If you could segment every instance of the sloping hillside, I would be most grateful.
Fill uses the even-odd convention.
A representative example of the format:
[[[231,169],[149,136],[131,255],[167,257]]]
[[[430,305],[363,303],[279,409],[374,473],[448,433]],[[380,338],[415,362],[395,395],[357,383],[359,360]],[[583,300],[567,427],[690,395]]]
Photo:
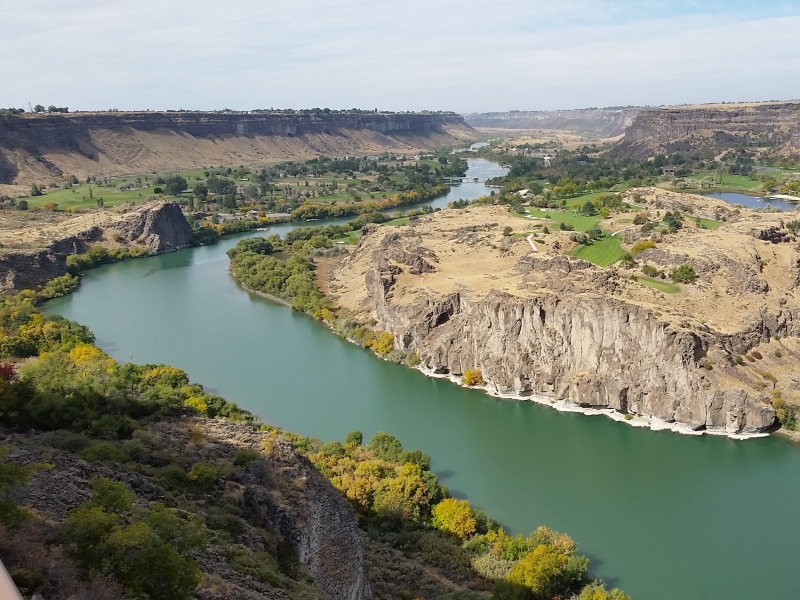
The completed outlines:
[[[59,179],[67,173],[83,178],[90,175],[101,177],[143,172],[186,169],[202,166],[249,164],[311,158],[318,155],[339,156],[388,152],[408,153],[458,144],[473,137],[473,131],[458,114],[433,114],[272,112],[260,113],[141,112],[137,113],[91,113],[0,116],[0,185],[27,186]]]

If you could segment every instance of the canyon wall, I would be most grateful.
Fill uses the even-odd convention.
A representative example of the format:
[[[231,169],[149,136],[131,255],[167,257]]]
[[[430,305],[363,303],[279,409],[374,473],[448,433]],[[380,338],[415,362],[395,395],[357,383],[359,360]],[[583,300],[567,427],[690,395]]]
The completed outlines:
[[[154,170],[183,169],[222,164],[234,165],[312,157],[321,154],[336,156],[377,153],[386,151],[409,152],[455,144],[470,137],[472,132],[461,116],[449,113],[262,112],[257,113],[206,112],[109,112],[89,113],[0,116],[0,183],[23,185],[60,177],[65,174],[105,176]]]
[[[467,114],[464,120],[473,127],[509,129],[554,130],[597,135],[603,137],[615,137],[622,134],[632,123],[640,109],[634,108],[609,109],[592,109],[549,111],[517,111]]]
[[[67,273],[67,255],[84,253],[93,244],[115,247],[131,244],[148,249],[153,254],[187,247],[191,242],[193,231],[176,202],[150,202],[128,212],[100,212],[49,226],[52,230],[49,243],[44,248],[6,247],[0,249],[0,295],[37,287]],[[13,232],[14,237],[24,238],[25,232]],[[45,229],[34,225],[33,229]]]
[[[671,153],[677,151],[685,152],[694,148],[706,146],[721,149],[734,146],[768,147],[775,148],[787,155],[800,155],[800,103],[741,104],[649,109],[641,111],[625,132],[625,136],[618,148],[624,152],[639,156],[647,156],[658,152]]]
[[[536,259],[532,265],[530,255],[519,260],[517,272],[548,274],[551,279],[536,292],[527,292],[521,296],[495,290],[479,295],[466,289],[440,294],[423,286],[412,289],[408,282],[440,270],[440,257],[421,246],[414,231],[387,234],[373,225],[366,227],[357,252],[340,266],[340,273],[351,273],[357,263],[369,265],[364,276],[366,298],[361,306],[369,306],[379,328],[394,333],[397,347],[407,353],[417,352],[423,366],[439,374],[463,375],[467,370],[479,369],[490,388],[502,394],[545,395],[584,407],[605,408],[687,426],[696,430],[712,430],[736,435],[767,431],[775,424],[775,412],[767,398],[731,379],[726,365],[731,355],[745,352],[773,336],[800,336],[800,311],[787,309],[777,314],[758,314],[746,330],[724,335],[702,325],[669,322],[658,317],[657,311],[605,293],[604,287],[615,286],[614,274],[577,259],[564,257]],[[595,294],[570,289],[571,270],[594,278]],[[710,358],[715,366],[713,370],[703,368]]]

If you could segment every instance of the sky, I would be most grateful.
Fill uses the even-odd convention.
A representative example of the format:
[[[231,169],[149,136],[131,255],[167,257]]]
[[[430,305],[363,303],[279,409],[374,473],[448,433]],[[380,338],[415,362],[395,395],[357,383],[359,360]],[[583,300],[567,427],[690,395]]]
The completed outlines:
[[[0,107],[65,106],[73,110],[255,109],[262,108],[355,108],[389,110],[453,110],[461,113],[515,110],[546,110],[619,105],[669,105],[689,103],[800,99],[800,0],[297,0],[0,0]]]

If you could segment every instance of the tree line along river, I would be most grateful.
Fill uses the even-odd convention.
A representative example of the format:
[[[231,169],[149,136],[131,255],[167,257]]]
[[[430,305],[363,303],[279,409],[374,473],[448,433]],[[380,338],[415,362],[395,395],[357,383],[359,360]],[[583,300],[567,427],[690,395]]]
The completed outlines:
[[[78,292],[46,303],[44,309],[89,326],[97,336],[98,345],[118,360],[169,364],[187,370],[192,380],[285,429],[326,440],[342,439],[349,430],[361,429],[367,438],[381,429],[395,434],[407,448],[419,447],[432,457],[432,467],[454,494],[487,511],[515,533],[528,533],[541,524],[569,533],[591,559],[590,572],[627,591],[637,600],[796,598],[795,570],[800,551],[800,448],[777,436],[740,442],[713,436],[697,437],[638,429],[600,417],[560,412],[532,403],[496,399],[382,360],[341,339],[310,318],[241,290],[229,274],[226,251],[245,236],[236,236],[218,244],[104,266],[87,273]],[[284,224],[254,235],[282,234],[299,224]],[[465,184],[452,190],[450,200],[468,194]]]

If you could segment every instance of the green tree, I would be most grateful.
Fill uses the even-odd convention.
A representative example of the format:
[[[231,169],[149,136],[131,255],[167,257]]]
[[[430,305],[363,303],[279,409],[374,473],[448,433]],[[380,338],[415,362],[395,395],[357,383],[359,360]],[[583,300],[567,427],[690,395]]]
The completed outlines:
[[[183,177],[176,175],[171,175],[166,178],[164,185],[164,189],[165,193],[171,196],[177,196],[185,190],[186,190],[188,186],[187,181]]]
[[[503,236],[507,237],[511,235],[513,231],[512,227],[508,226],[505,226],[503,230]]]
[[[361,431],[351,431],[346,435],[345,440],[345,444],[354,444],[359,447],[363,442],[363,435]]]
[[[203,201],[207,198],[209,190],[207,185],[199,182],[193,186],[193,193],[199,200]]]
[[[40,188],[37,184],[32,184],[31,187],[31,196],[34,197],[42,196],[43,194]]]
[[[29,206],[27,201],[23,199],[24,200],[19,200],[16,204],[17,209],[23,211],[28,210]]]
[[[430,469],[430,457],[418,449],[408,451],[408,450],[402,452],[399,457],[399,462],[402,464],[410,463],[419,466],[424,472]]]
[[[398,462],[400,455],[403,450],[401,443],[392,435],[384,431],[379,431],[371,438],[370,447],[378,458],[392,462]]]
[[[12,525],[27,514],[18,506],[11,493],[17,488],[26,484],[32,474],[41,469],[50,467],[45,464],[35,464],[27,466],[23,466],[15,462],[7,462],[3,461],[9,450],[9,446],[0,446],[0,524]],[[4,391],[4,386],[0,386],[0,391]]]

